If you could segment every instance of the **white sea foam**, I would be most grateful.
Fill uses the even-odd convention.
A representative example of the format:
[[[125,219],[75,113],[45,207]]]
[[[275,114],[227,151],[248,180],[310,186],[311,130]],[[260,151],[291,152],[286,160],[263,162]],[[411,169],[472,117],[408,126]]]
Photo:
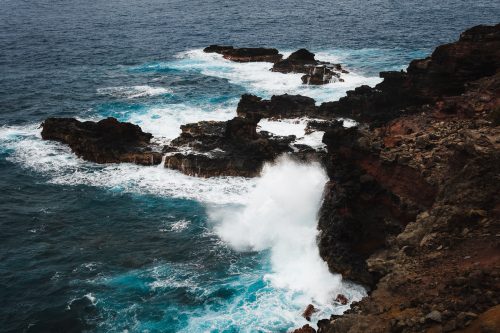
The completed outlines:
[[[163,87],[154,87],[146,85],[140,85],[136,86],[124,86],[112,87],[98,88],[97,90],[98,94],[105,95],[109,95],[114,97],[131,99],[135,98],[146,97],[161,95],[172,93],[171,89]]]
[[[172,232],[179,232],[184,230],[188,228],[190,224],[190,221],[186,220],[179,220],[179,221],[172,223],[169,228],[165,229]]]
[[[129,164],[98,165],[78,159],[66,145],[41,140],[37,125],[17,127],[0,127],[0,149],[8,150],[8,160],[29,170],[42,174],[49,183],[68,185],[86,185],[124,192],[192,199],[207,204],[218,235],[227,243],[240,250],[268,250],[271,254],[271,271],[262,278],[262,271],[240,276],[233,283],[235,288],[246,287],[264,278],[265,288],[250,296],[243,294],[230,301],[222,310],[205,309],[193,314],[185,331],[202,331],[232,327],[267,330],[288,323],[292,328],[306,324],[300,313],[307,304],[313,303],[322,310],[316,314],[316,319],[344,311],[348,306],[336,307],[330,302],[337,292],[345,294],[350,300],[358,300],[365,292],[359,287],[345,284],[339,276],[330,274],[325,264],[319,256],[316,242],[316,217],[326,176],[317,164],[307,166],[284,160],[265,168],[263,177],[258,179],[227,177],[205,179],[186,176],[162,166],[146,167]],[[359,84],[375,84],[380,80],[351,73],[345,76],[346,82],[328,84],[320,87],[303,85],[298,74],[285,74],[269,72],[270,63],[253,63],[243,64],[226,61],[219,56],[195,50],[180,55],[178,60],[163,65],[184,70],[197,70],[204,74],[228,79],[231,83],[243,86],[247,91],[267,98],[274,94],[290,93],[311,96],[319,102],[337,99]],[[137,124],[157,137],[171,139],[178,136],[182,124],[204,120],[227,120],[235,116],[236,99],[229,107],[214,106],[205,108],[186,104],[175,104],[151,107],[129,115],[127,120]],[[305,135],[305,119],[276,122],[264,120],[259,123],[260,128],[279,135],[296,134],[298,142],[321,148],[322,131]],[[169,89],[138,86],[104,88],[97,92],[121,98],[137,98],[171,93]],[[170,277],[161,275],[148,285],[153,290],[174,287],[195,288],[195,292],[203,292],[194,281],[185,281],[183,276]],[[168,227],[170,231],[180,231],[189,226],[179,221]],[[234,204],[240,204],[242,208],[234,208]],[[222,210],[219,205],[228,206]]]
[[[299,144],[304,144],[316,149],[325,147],[326,146],[322,143],[323,131],[317,131],[306,134],[305,130],[308,122],[316,119],[304,118],[297,118],[295,119],[261,119],[258,125],[260,130],[267,131],[276,135],[282,136],[295,135],[296,139],[294,143]]]
[[[115,164],[99,165],[77,158],[66,145],[51,141],[45,141],[41,139],[38,125],[17,127],[0,127],[0,148],[10,150],[7,159],[29,170],[38,172],[47,177],[50,183],[66,185],[78,185],[83,184],[131,193],[153,194],[153,195],[192,199],[202,202],[215,204],[238,203],[242,201],[242,196],[253,186],[254,180],[240,177],[217,177],[207,179],[187,176],[177,171],[164,168],[162,165],[147,167],[130,164]]]
[[[156,137],[162,137],[168,139],[172,139],[177,137],[181,133],[180,126],[184,124],[202,121],[205,120],[222,121],[231,119],[236,116],[235,107],[226,107],[212,106],[211,108],[203,109],[197,106],[192,106],[185,104],[173,104],[149,108],[146,113],[135,113],[128,118],[129,121],[140,126],[145,131],[151,133]]]
[[[326,173],[318,163],[303,164],[282,156],[276,163],[266,165],[255,187],[247,196],[247,201],[243,207],[238,209],[213,209],[209,214],[215,224],[215,230],[219,236],[237,250],[244,251],[261,251],[270,248],[272,272],[265,276],[275,287],[302,293],[304,297],[303,301],[306,306],[310,302],[329,307],[337,293],[344,289],[341,276],[331,274],[325,262],[320,258],[316,242],[317,230],[317,215],[321,202],[324,184],[327,180]],[[355,298],[362,296],[359,291]]]
[[[241,289],[263,280],[264,286],[256,292],[242,293],[218,310],[204,309],[192,313],[185,331],[219,329],[235,326],[246,332],[245,327],[266,331],[271,327],[299,327],[307,322],[300,315],[305,306],[311,302],[322,311],[315,314],[316,319],[343,312],[349,306],[334,306],[331,302],[337,292],[345,294],[350,300],[359,300],[365,292],[360,287],[345,285],[339,276],[330,274],[324,262],[320,259],[315,241],[316,233],[316,217],[326,176],[318,164],[306,165],[283,159],[274,165],[266,165],[262,178],[252,179],[233,177],[204,179],[186,176],[176,171],[166,169],[161,166],[147,167],[128,164],[98,165],[84,161],[76,157],[67,146],[54,142],[41,140],[37,125],[18,127],[0,127],[0,148],[8,151],[8,160],[45,176],[50,183],[69,185],[90,185],[118,191],[193,199],[207,204],[211,219],[215,224],[215,231],[225,242],[240,250],[270,250],[271,271],[245,271],[244,267],[234,268],[239,278],[228,282],[231,288]],[[187,288],[197,295],[204,295],[213,291],[203,288],[196,280],[186,280],[185,270],[175,267],[175,275],[159,273],[148,286],[153,290],[165,288]],[[186,227],[186,221],[178,221],[171,225],[169,231],[179,231]]]
[[[269,71],[273,64],[262,62],[238,63],[223,59],[221,55],[213,53],[205,53],[200,49],[180,53],[176,56],[179,60],[166,63],[151,65],[151,66],[172,68],[180,70],[197,70],[206,75],[228,79],[230,83],[236,84],[245,87],[248,92],[267,98],[274,94],[299,94],[311,97],[315,99],[317,103],[335,100],[345,95],[346,91],[353,89],[358,86],[365,84],[372,86],[382,81],[379,77],[367,77],[352,71],[347,74],[343,74],[344,82],[334,82],[324,85],[319,86],[307,85],[302,84],[301,78],[302,74],[296,73],[285,74]],[[322,52],[316,57],[321,60],[327,60],[341,63],[342,59],[331,52]],[[285,57],[289,52],[284,52]]]

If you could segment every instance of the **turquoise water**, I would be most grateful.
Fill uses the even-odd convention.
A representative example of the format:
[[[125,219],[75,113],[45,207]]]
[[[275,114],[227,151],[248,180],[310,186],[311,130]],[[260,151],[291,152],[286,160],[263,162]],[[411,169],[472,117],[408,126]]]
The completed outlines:
[[[261,179],[228,178],[198,179],[159,167],[143,167],[131,165],[98,165],[77,159],[65,145],[41,141],[39,123],[48,116],[69,116],[94,120],[109,116],[138,124],[153,135],[161,143],[178,136],[180,124],[202,120],[225,120],[233,117],[240,95],[247,92],[267,98],[274,94],[295,93],[314,97],[318,103],[337,99],[359,84],[377,84],[379,70],[402,70],[411,59],[426,56],[438,44],[455,40],[464,28],[480,23],[494,23],[500,13],[498,5],[488,1],[445,1],[437,5],[430,1],[410,3],[345,1],[318,5],[312,1],[290,2],[286,4],[254,2],[106,1],[2,1],[0,15],[0,189],[0,332],[283,332],[306,323],[300,313],[311,301],[321,309],[313,320],[346,310],[330,301],[338,291],[354,299],[361,297],[363,290],[326,271],[315,250],[315,215],[320,203],[324,173],[318,165],[300,166],[285,160],[268,169]],[[234,64],[201,52],[202,47],[213,43],[277,47],[286,53],[304,46],[317,53],[319,59],[340,62],[351,72],[345,82],[318,87],[302,86],[299,76],[268,72],[268,64]],[[296,131],[286,123],[282,130]]]

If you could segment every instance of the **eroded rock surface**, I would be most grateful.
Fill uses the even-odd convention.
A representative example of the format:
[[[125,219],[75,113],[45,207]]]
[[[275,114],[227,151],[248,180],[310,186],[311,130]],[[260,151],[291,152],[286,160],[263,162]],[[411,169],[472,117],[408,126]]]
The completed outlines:
[[[383,84],[374,89],[362,87],[355,94],[359,99],[349,96],[339,104],[350,102],[352,114],[363,122],[359,127],[345,129],[332,122],[323,139],[328,148],[327,170],[330,177],[319,221],[320,235],[319,241],[320,253],[333,272],[340,272],[347,278],[372,287],[371,295],[355,305],[342,316],[336,316],[318,323],[318,333],[373,332],[487,332],[498,328],[498,321],[492,320],[500,300],[500,149],[500,127],[497,121],[500,108],[500,76],[497,56],[500,25],[492,27],[481,26],[466,30],[458,42],[439,47],[429,59],[412,62],[408,73],[394,74],[385,84],[401,83],[400,91],[391,98]],[[402,98],[414,92],[414,99],[407,102]]]
[[[343,69],[340,64],[331,64],[333,63],[319,61],[315,59],[315,54],[305,49],[300,49],[289,56],[289,57],[274,64],[271,70],[275,72],[288,73],[301,73],[306,74],[301,77],[303,83],[308,84],[319,85],[337,81],[341,82],[344,81],[341,77],[341,73],[349,73]]]
[[[294,136],[278,137],[265,132],[257,132],[257,121],[238,117],[228,121],[205,121],[191,124],[183,125],[181,135],[171,142],[171,148],[179,151],[168,154],[165,159],[165,167],[179,170],[186,174],[205,177],[220,176],[237,176],[252,177],[258,175],[264,163],[275,159],[279,154],[292,151],[290,144],[295,138]]]
[[[73,152],[78,156],[86,160],[101,163],[114,163],[127,162],[145,165],[153,165],[160,164],[162,159],[162,153],[152,150],[151,142],[152,134],[143,132],[139,126],[129,123],[120,122],[114,118],[108,118],[97,122],[89,121],[82,122],[72,118],[48,118],[42,124],[42,130],[41,135],[44,140],[55,140],[69,145]]]
[[[268,62],[275,63],[281,60],[282,56],[277,49],[273,48],[264,48],[260,47],[254,48],[236,48],[229,46],[212,45],[204,49],[204,52],[209,53],[215,53],[222,54],[224,58],[232,61],[239,62]]]
[[[239,102],[237,108],[237,112],[238,116],[254,120],[258,122],[261,118],[288,118],[315,117],[317,114],[317,108],[314,99],[305,96],[297,95],[290,95],[286,94],[282,95],[273,95],[270,100],[265,100],[257,96],[248,94],[243,94]]]
[[[465,31],[457,42],[439,46],[427,59],[415,60],[411,62],[406,72],[383,72],[379,74],[385,80],[373,88],[362,86],[348,92],[346,97],[342,97],[339,101],[323,103],[320,107],[320,112],[328,114],[335,114],[364,122],[368,122],[375,127],[400,116],[420,111],[419,107],[424,104],[434,103],[446,96],[458,95],[464,92],[468,83],[483,77],[495,74],[500,66],[500,25],[494,26],[478,26]]]

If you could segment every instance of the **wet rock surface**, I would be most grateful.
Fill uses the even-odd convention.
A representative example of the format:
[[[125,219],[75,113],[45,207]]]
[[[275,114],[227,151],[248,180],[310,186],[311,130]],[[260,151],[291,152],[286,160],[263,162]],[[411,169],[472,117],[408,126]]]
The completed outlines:
[[[258,175],[264,163],[273,160],[280,154],[293,151],[289,144],[296,138],[294,136],[282,137],[274,136],[265,132],[257,133],[257,121],[240,117],[236,117],[231,120],[219,122],[213,121],[205,121],[191,124],[183,125],[181,135],[172,141],[170,149],[178,152],[168,153],[165,159],[165,167],[179,170],[185,174],[205,177],[220,176],[237,176],[252,177]]]
[[[440,46],[426,59],[415,60],[411,62],[406,72],[383,72],[379,74],[385,80],[373,88],[362,86],[348,92],[346,97],[342,97],[339,101],[323,103],[320,107],[321,113],[331,113],[369,123],[373,126],[378,126],[395,118],[420,111],[419,107],[424,104],[434,103],[446,96],[458,95],[464,92],[468,83],[483,77],[495,74],[500,66],[500,25],[494,26],[478,26],[465,31],[457,42]]]
[[[330,178],[319,220],[320,237],[319,241],[320,253],[332,271],[342,273],[344,277],[365,284],[371,288],[370,296],[355,304],[344,315],[322,320],[317,324],[320,332],[496,332],[500,326],[496,318],[500,296],[500,186],[500,128],[494,117],[500,108],[500,76],[497,56],[500,26],[491,27],[480,26],[467,30],[457,42],[440,47],[426,60],[412,62],[407,73],[393,74],[375,89],[362,87],[339,104],[350,102],[353,116],[363,122],[356,128],[345,128],[333,123],[322,138],[328,149],[327,170]],[[395,85],[396,80],[402,84],[398,94],[391,99],[384,85]],[[402,98],[411,92],[416,99],[405,102]]]
[[[263,118],[289,118],[312,117],[317,116],[317,110],[314,99],[305,96],[297,95],[290,95],[286,94],[282,95],[273,95],[270,100],[265,100],[257,96],[248,94],[244,94],[241,98],[238,104],[237,111],[238,116],[257,121]]]
[[[341,73],[349,73],[342,68],[340,64],[331,64],[333,63],[319,61],[315,59],[315,54],[305,49],[300,49],[289,56],[289,57],[274,64],[271,70],[275,72],[288,73],[301,73],[306,74],[301,77],[303,83],[308,84],[319,85],[337,81],[341,82],[344,81],[341,77]]]
[[[270,70],[274,72],[287,73],[304,73],[301,79],[304,84],[319,85],[326,84],[332,82],[343,82],[344,80],[340,75],[348,73],[340,64],[335,64],[328,62],[316,60],[314,54],[305,49],[300,49],[292,53],[288,58],[284,59],[277,49],[273,48],[264,48],[260,47],[254,48],[234,48],[233,46],[215,45],[211,45],[202,50],[206,53],[216,53],[220,54],[226,59],[237,62],[269,62],[274,64]]]
[[[52,140],[61,142],[68,145],[76,155],[86,160],[101,163],[115,163],[126,162],[144,165],[153,165],[160,164],[162,159],[162,154],[157,151],[153,151],[150,142],[152,135],[141,130],[139,126],[129,123],[120,122],[114,118],[108,118],[97,122],[89,121],[81,122],[73,118],[48,118],[42,124],[42,130],[41,135],[44,140]]]
[[[264,48],[260,47],[254,48],[235,48],[231,46],[212,45],[204,49],[204,52],[209,53],[215,53],[222,54],[224,58],[232,61],[239,62],[268,62],[275,63],[281,60],[282,56],[277,49],[273,48]]]

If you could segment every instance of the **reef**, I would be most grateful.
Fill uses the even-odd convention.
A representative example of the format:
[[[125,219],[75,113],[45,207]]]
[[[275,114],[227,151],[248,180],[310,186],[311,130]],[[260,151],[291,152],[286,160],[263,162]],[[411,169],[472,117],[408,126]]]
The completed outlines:
[[[130,123],[120,122],[116,119],[111,117],[97,122],[89,121],[82,122],[73,118],[48,118],[41,124],[42,128],[41,135],[44,140],[52,140],[67,144],[76,155],[86,160],[98,163],[116,163],[125,162],[134,163],[142,165],[156,165],[161,163],[162,155],[160,151],[154,151],[159,148],[151,145],[152,134],[143,132],[139,126]]]

